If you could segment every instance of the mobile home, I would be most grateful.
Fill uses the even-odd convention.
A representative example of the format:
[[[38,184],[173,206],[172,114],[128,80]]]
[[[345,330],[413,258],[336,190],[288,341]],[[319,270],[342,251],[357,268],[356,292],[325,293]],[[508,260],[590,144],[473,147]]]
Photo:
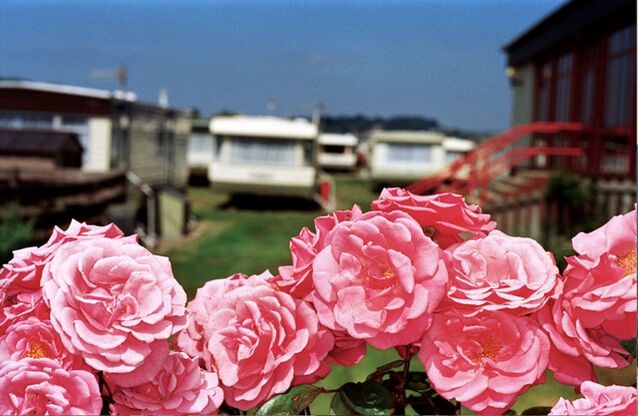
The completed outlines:
[[[455,137],[446,137],[443,141],[443,146],[445,151],[446,159],[446,164],[453,162],[457,158],[466,153],[472,150],[476,147],[476,142],[471,140],[463,139]]]
[[[207,182],[208,168],[213,158],[213,139],[209,129],[209,119],[197,118],[192,120],[191,129],[191,133],[188,138],[187,158],[187,162],[189,170],[189,180],[191,183]]]
[[[370,147],[369,176],[375,186],[405,186],[417,180],[436,172],[462,154],[471,150],[475,145],[474,141],[452,137],[446,137],[443,133],[431,131],[385,131],[379,130],[372,133],[370,140]]]
[[[357,160],[356,147],[358,143],[358,138],[352,134],[321,133],[318,138],[318,163],[321,168],[328,170],[332,170],[351,171],[355,169],[357,164]]]
[[[218,116],[211,119],[209,127],[214,140],[213,159],[209,165],[208,176],[212,189],[235,194],[248,194],[268,196],[298,197],[315,200],[326,208],[334,191],[329,178],[321,173],[317,167],[317,140],[319,133],[316,125],[304,119],[288,119],[266,116],[239,116]]]

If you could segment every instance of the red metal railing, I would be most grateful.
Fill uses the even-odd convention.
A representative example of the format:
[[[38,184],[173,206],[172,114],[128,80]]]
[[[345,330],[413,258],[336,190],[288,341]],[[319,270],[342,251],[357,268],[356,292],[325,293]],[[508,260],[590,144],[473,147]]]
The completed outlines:
[[[487,199],[487,189],[490,181],[526,160],[538,155],[559,156],[579,156],[583,154],[583,149],[575,147],[545,147],[513,146],[519,141],[533,134],[553,134],[565,132],[583,132],[583,125],[578,123],[536,122],[531,124],[517,125],[481,144],[471,151],[461,156],[445,167],[438,171],[409,185],[407,189],[413,193],[420,194],[439,192],[452,192],[466,194],[477,190],[483,204]]]

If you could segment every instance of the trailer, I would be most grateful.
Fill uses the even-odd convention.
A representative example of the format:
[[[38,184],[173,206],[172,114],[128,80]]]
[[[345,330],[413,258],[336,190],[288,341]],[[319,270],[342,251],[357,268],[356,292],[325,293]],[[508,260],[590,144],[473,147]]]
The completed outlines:
[[[332,178],[319,169],[317,163],[317,140],[319,133],[316,125],[304,119],[288,119],[269,116],[215,116],[210,121],[209,128],[214,140],[213,156],[208,168],[208,176],[212,189],[235,195],[243,194],[282,197],[295,197],[314,200],[327,210],[332,209],[334,204],[334,184]]]
[[[390,186],[406,186],[437,171],[462,154],[471,150],[476,145],[473,141],[459,138],[447,137],[442,133],[434,131],[407,131],[397,130],[389,131],[377,130],[370,135],[370,147],[369,176],[375,187]]]
[[[358,143],[358,138],[354,135],[350,133],[345,134],[327,133],[321,133],[318,138],[318,162],[320,167],[326,170],[345,171],[352,171],[356,169],[357,165],[357,160],[356,147]]]

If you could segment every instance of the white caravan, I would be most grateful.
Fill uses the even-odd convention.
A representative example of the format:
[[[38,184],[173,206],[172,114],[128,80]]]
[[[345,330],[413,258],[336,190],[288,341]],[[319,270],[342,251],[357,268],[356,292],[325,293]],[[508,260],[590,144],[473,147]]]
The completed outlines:
[[[369,172],[370,178],[375,186],[406,186],[441,169],[459,155],[472,149],[475,144],[469,140],[447,137],[440,132],[426,131],[383,131],[379,130],[372,133],[370,140],[370,151]]]
[[[212,189],[234,194],[251,194],[255,195],[297,197],[315,200],[328,210],[333,200],[334,188],[330,177],[319,172],[316,165],[316,156],[318,129],[316,125],[304,119],[288,119],[265,116],[218,116],[211,119],[209,129],[213,136],[215,145],[213,159],[209,165],[208,176]]]
[[[358,138],[352,134],[321,133],[318,138],[319,149],[318,150],[318,160],[319,166],[327,170],[335,170],[350,171],[355,170],[357,163],[357,158],[356,147],[358,143]]]

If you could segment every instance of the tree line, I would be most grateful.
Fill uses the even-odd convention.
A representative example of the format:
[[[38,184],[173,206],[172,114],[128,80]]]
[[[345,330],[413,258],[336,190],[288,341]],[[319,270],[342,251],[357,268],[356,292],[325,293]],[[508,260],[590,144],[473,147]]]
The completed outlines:
[[[336,116],[324,115],[321,120],[321,129],[326,132],[333,133],[352,133],[356,135],[361,135],[374,129],[393,130],[439,130],[439,125],[437,120],[420,116],[397,116],[388,118],[378,117],[370,117],[362,115],[346,116]]]

